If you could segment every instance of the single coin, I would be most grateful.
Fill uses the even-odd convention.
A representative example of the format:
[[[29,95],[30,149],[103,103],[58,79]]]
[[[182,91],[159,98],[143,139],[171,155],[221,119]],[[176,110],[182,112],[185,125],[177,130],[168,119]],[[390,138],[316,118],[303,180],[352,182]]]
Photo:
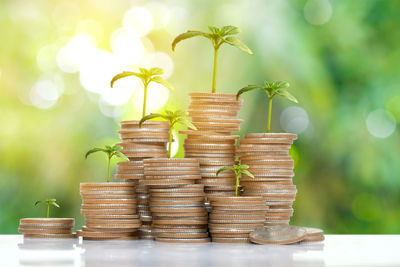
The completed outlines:
[[[244,139],[253,138],[270,138],[291,139],[295,140],[297,139],[297,135],[296,134],[286,133],[253,133],[249,134],[246,134],[244,138]]]
[[[73,230],[72,228],[68,229],[30,229],[20,228],[22,227],[18,228],[18,232],[24,234],[70,234],[74,231]]]
[[[195,238],[208,238],[208,234],[207,232],[203,233],[200,232],[196,233],[197,232],[189,233],[190,232],[183,233],[179,233],[161,232],[155,232],[156,239],[157,238],[176,238],[180,239]]]
[[[250,242],[248,237],[228,237],[230,238],[224,237],[212,237],[212,242],[221,243],[248,243]]]
[[[250,234],[250,238],[251,242],[259,244],[289,244],[298,242],[302,240],[306,237],[306,231],[304,228],[290,225],[281,225],[277,226],[267,226],[258,228]]]
[[[83,199],[82,203],[85,204],[92,204],[94,205],[99,204],[103,205],[112,204],[118,204],[116,205],[123,204],[135,204],[137,203],[136,199],[131,199],[127,198],[129,199]]]
[[[143,179],[145,180],[141,180],[140,183],[146,185],[178,185],[193,184],[194,182],[194,180],[184,179],[186,180],[180,179]]]
[[[289,138],[248,138],[240,141],[240,144],[291,144],[293,143],[293,139]]]
[[[111,233],[100,232],[88,231],[78,230],[77,233],[78,236],[96,238],[118,238],[134,236],[137,234],[134,232],[129,232],[123,233],[125,232],[117,233]]]
[[[168,238],[156,237],[155,240],[159,242],[177,243],[205,243],[210,242],[210,238]]]
[[[27,224],[33,223],[34,224],[52,224],[61,223],[66,224],[68,223],[73,224],[75,221],[75,219],[71,218],[22,218],[24,219],[20,219],[20,225],[22,222],[22,224],[26,223]]]
[[[85,215],[125,215],[125,214],[129,215],[134,214],[136,213],[136,209],[81,209],[80,212]]]
[[[158,128],[163,127],[167,129],[169,129],[169,125],[167,121],[157,121],[151,120],[153,121],[146,121],[142,124],[142,128],[146,129],[147,128]],[[139,120],[132,120],[130,121],[121,121],[120,123],[121,127],[130,127],[139,128]]]
[[[150,159],[145,159],[144,162],[145,164],[158,163],[179,163],[198,163],[198,160],[196,159],[178,158],[154,158]]]
[[[120,214],[122,215],[105,214],[101,214],[97,215],[93,214],[94,215],[85,215],[85,219],[87,220],[92,219],[111,220],[129,220],[133,219],[133,220],[138,218],[138,215],[136,214],[127,215]]]
[[[157,233],[176,233],[183,234],[190,233],[188,234],[195,233],[207,233],[207,229],[206,226],[201,226],[193,228],[173,228],[173,226],[170,228],[162,227],[158,227],[154,226],[153,228],[152,226],[152,232],[156,234]]]
[[[70,229],[74,227],[74,223],[66,223],[68,224],[60,223],[50,224],[46,223],[42,224],[38,223],[39,224],[33,223],[20,223],[19,227],[21,228],[30,229],[44,229],[42,228],[49,229]]]
[[[75,238],[77,237],[76,234],[72,233],[68,234],[24,234],[24,238],[50,238],[54,239],[69,238]]]
[[[310,238],[313,237],[320,237],[322,234],[322,237],[324,233],[322,229],[309,227],[303,227],[306,231],[307,238],[310,237]]]
[[[258,227],[259,226],[263,226],[263,223],[242,224],[224,223],[225,224],[213,223],[209,223],[208,226],[210,229],[210,233],[212,228],[213,230],[218,229],[222,230],[239,229],[243,229],[241,230],[248,229],[254,229]]]
[[[150,210],[151,210],[152,214],[154,211],[155,213],[160,212],[166,212],[174,213],[183,212],[204,212],[205,210],[204,206],[190,206],[183,205],[179,206],[167,206],[169,207],[163,206],[151,206]]]
[[[322,236],[314,237],[306,237],[300,242],[320,242],[325,240],[325,239],[324,235],[320,235]]]

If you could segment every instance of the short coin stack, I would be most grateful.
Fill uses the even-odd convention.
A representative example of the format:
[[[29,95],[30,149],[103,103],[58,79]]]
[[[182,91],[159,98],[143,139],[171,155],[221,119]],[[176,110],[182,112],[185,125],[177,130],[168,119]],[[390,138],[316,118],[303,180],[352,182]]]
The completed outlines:
[[[153,217],[152,228],[156,241],[183,243],[196,243],[209,242],[207,228],[208,218],[206,209],[204,203],[205,197],[204,190],[204,186],[200,184],[194,184],[195,180],[200,179],[199,161],[195,159],[146,159],[144,162],[146,179],[142,182],[150,187],[150,209]]]
[[[223,197],[217,197],[211,198],[212,211],[209,218],[209,230],[211,234],[213,242],[230,243],[245,243],[249,242],[249,234],[256,228],[264,225],[266,211],[268,207],[262,197],[245,197],[241,196],[237,197],[231,197],[225,196]]]
[[[137,202],[138,213],[142,222],[142,226],[139,230],[138,234],[141,239],[153,239],[151,232],[151,216],[149,208],[149,195],[147,186],[139,185],[139,183],[144,177],[144,172],[143,159],[157,157],[166,157],[167,155],[166,145],[169,137],[169,124],[165,121],[148,121],[144,122],[142,128],[139,128],[139,121],[121,121],[121,130],[119,131],[122,141],[120,144],[123,148],[122,153],[131,160],[127,162],[118,162],[117,170],[115,178],[137,183]]]
[[[294,134],[280,133],[264,133],[260,134],[247,134],[238,147],[237,152],[242,164],[250,165],[249,171],[256,177],[251,178],[244,175],[241,180],[241,184],[245,187],[243,195],[250,196],[263,196],[269,207],[266,217],[265,225],[271,226],[288,224],[293,213],[292,205],[295,199],[297,191],[296,187],[292,181],[294,174],[293,170],[294,164],[292,159],[289,155],[289,150],[293,142],[298,136]]]
[[[80,183],[80,192],[82,199],[81,213],[85,216],[86,226],[82,226],[82,230],[76,232],[78,235],[83,237],[84,240],[101,240],[124,239],[137,239],[137,232],[141,224],[136,207],[136,196],[135,191],[136,187],[134,183],[125,182],[123,183]]]
[[[75,238],[76,236],[73,232],[75,222],[73,218],[25,218],[20,220],[20,224],[18,230],[19,233],[23,233],[25,238]]]
[[[226,166],[232,166],[235,162],[235,148],[236,140],[240,137],[237,135],[231,135],[232,132],[239,132],[242,120],[236,118],[242,104],[242,100],[236,100],[236,96],[232,94],[198,93],[190,93],[191,100],[188,111],[193,124],[197,127],[198,131],[182,131],[183,134],[187,134],[187,138],[184,143],[185,158],[198,158],[200,162],[200,167],[202,179],[197,182],[205,185],[205,191],[207,196],[220,195],[234,195],[235,187],[235,177],[233,172],[225,172],[216,178],[216,171],[220,168]]]

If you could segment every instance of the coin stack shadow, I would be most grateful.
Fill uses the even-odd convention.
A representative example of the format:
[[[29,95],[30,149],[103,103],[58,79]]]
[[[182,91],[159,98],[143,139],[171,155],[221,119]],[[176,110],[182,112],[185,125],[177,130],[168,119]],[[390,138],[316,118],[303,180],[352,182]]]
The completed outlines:
[[[265,201],[262,197],[243,197],[245,196],[231,197],[226,196],[222,197],[216,197],[211,199],[212,210],[209,219],[209,229],[213,242],[228,243],[245,243],[250,242],[249,235],[256,228],[264,225],[265,215],[268,208]]]
[[[80,183],[80,192],[82,199],[81,213],[85,216],[86,226],[82,226],[82,230],[77,231],[78,236],[82,236],[84,240],[89,240],[138,239],[137,233],[141,224],[136,205],[135,184],[130,182],[125,182],[121,183]]]
[[[152,219],[149,207],[149,197],[148,186],[140,184],[140,181],[144,179],[144,172],[143,159],[158,157],[167,157],[167,152],[166,147],[169,136],[169,124],[165,121],[148,121],[144,122],[142,128],[139,128],[139,121],[121,121],[121,130],[119,131],[122,141],[120,144],[123,148],[122,153],[131,160],[127,162],[118,162],[115,178],[119,179],[123,179],[137,184],[136,190],[137,198],[137,206],[142,225],[138,233],[140,239],[155,239],[151,233],[151,223]]]
[[[242,120],[236,118],[242,104],[242,100],[236,100],[236,96],[232,94],[200,93],[190,93],[191,100],[188,111],[192,121],[198,131],[187,130],[180,133],[187,134],[184,144],[185,158],[198,158],[200,163],[200,167],[202,179],[196,183],[204,184],[207,197],[226,195],[234,196],[235,188],[235,174],[231,171],[222,172],[217,178],[216,171],[222,167],[235,165],[235,149],[236,141],[240,137],[237,135],[231,135],[232,132],[239,132]]]
[[[253,178],[243,175],[241,182],[244,188],[243,196],[260,196],[264,197],[269,207],[266,217],[265,225],[269,226],[278,225],[285,225],[289,224],[290,218],[293,214],[293,210],[292,206],[296,196],[297,190],[292,180],[294,174],[293,170],[294,164],[289,152],[293,140],[297,139],[297,135],[285,133],[261,133],[257,134],[247,134],[238,146],[237,153],[242,163],[250,166],[249,171],[256,177]]]
[[[200,184],[194,184],[195,180],[200,179],[200,174],[199,163],[197,159],[175,159],[171,158],[163,159],[144,159],[144,167],[145,179],[143,183],[150,186],[150,208],[152,215],[152,230],[156,241],[183,243],[201,243],[210,241],[207,230],[208,216],[204,202],[205,199],[204,186]]]
[[[20,219],[20,223],[19,225],[18,232],[24,234],[24,238],[75,238],[76,236],[73,232],[75,220],[72,218],[26,218]]]

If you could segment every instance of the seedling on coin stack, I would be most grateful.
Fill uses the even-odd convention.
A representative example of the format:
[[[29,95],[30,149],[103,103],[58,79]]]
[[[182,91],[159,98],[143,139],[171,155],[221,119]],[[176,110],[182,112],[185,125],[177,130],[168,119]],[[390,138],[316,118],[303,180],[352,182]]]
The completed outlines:
[[[234,94],[222,94],[216,93],[216,82],[218,58],[218,51],[223,44],[231,45],[249,54],[253,54],[251,50],[233,35],[237,35],[240,31],[237,27],[231,26],[225,26],[221,28],[209,26],[210,32],[192,31],[188,31],[177,36],[172,44],[172,50],[175,50],[176,45],[183,40],[197,36],[204,37],[210,40],[214,49],[214,60],[211,93],[190,93],[191,100],[188,111],[194,125],[197,127],[198,131],[184,131],[180,133],[188,134],[184,144],[185,154],[185,158],[198,158],[200,161],[200,165],[202,177],[202,182],[205,186],[205,191],[207,196],[222,195],[233,195],[235,190],[235,178],[233,172],[224,173],[220,177],[216,177],[216,171],[221,167],[234,165],[235,143],[239,136],[230,134],[233,132],[239,132],[241,120],[237,120],[237,114],[240,109],[242,103],[237,101]]]
[[[243,165],[239,161],[239,163],[230,167],[224,167],[219,169],[216,173],[217,176],[226,171],[234,171],[236,178],[236,184],[235,197],[224,196],[211,198],[212,210],[210,214],[209,225],[209,230],[211,234],[213,242],[236,243],[249,242],[249,233],[264,223],[267,207],[265,201],[259,197],[244,197],[238,196],[238,189],[240,185],[240,180],[243,174],[244,174],[250,177],[254,177],[248,170],[249,166]]]
[[[243,140],[240,141],[240,144],[236,152],[242,163],[250,166],[249,170],[256,177],[253,179],[246,175],[243,176],[242,181],[244,189],[243,195],[248,196],[261,196],[265,198],[269,209],[266,216],[265,225],[270,226],[288,224],[293,213],[292,205],[295,199],[297,190],[292,181],[294,175],[293,170],[294,164],[289,152],[293,140],[297,139],[297,135],[288,133],[270,133],[271,123],[272,99],[276,96],[282,96],[288,100],[297,103],[297,99],[286,90],[290,85],[286,82],[269,82],[265,81],[264,86],[250,85],[239,90],[236,96],[238,100],[243,93],[255,90],[262,90],[267,94],[269,106],[267,118],[267,133],[246,134]]]
[[[78,236],[82,236],[84,240],[99,240],[122,239],[137,239],[137,232],[141,224],[139,217],[137,214],[136,187],[135,183],[129,182],[110,182],[110,162],[114,156],[125,157],[120,151],[122,147],[116,145],[111,146],[105,146],[105,148],[95,148],[88,151],[85,156],[86,158],[93,153],[102,152],[106,154],[108,159],[108,174],[106,183],[80,183],[80,192],[82,199],[81,213],[85,216],[86,226],[82,226],[82,230],[77,231]]]
[[[39,204],[45,204],[47,205],[47,209],[46,218],[49,218],[50,212],[50,206],[54,206],[58,208],[60,208],[60,206],[56,203],[56,199],[47,199],[43,201],[37,201],[35,202],[35,206],[37,206]]]
[[[144,172],[143,159],[158,157],[167,157],[166,145],[168,141],[169,131],[169,127],[167,121],[146,121],[139,129],[139,120],[134,121],[121,121],[120,124],[122,129],[119,131],[122,141],[119,145],[123,147],[122,153],[130,160],[126,162],[118,162],[117,170],[115,178],[133,182],[137,185],[136,192],[138,195],[138,211],[142,221],[142,225],[139,231],[139,235],[141,239],[153,239],[150,228],[151,222],[151,216],[149,208],[149,195],[147,186],[138,184],[140,180],[144,179]],[[165,72],[160,68],[153,68],[149,69],[139,68],[139,72],[131,72],[126,71],[119,74],[114,77],[111,82],[111,88],[119,79],[131,76],[137,77],[142,81],[144,89],[144,95],[142,109],[142,117],[146,116],[147,93],[149,84],[153,82],[158,83],[171,90],[174,88],[160,76]]]
[[[50,218],[50,207],[53,206],[60,208],[55,199],[46,199],[42,201],[36,201],[34,205],[43,204],[47,206],[46,218],[25,218],[20,220],[20,224],[18,230],[19,233],[23,233],[25,238],[74,238],[77,236],[73,233],[74,223],[74,218]]]
[[[168,158],[156,158],[144,160],[144,168],[145,179],[140,182],[150,187],[150,209],[153,217],[152,230],[156,240],[164,242],[192,243],[209,242],[207,229],[208,217],[204,203],[205,197],[203,184],[195,184],[196,181],[201,179],[198,159],[171,158],[171,153],[172,133],[175,125],[179,123],[184,125],[194,130],[197,128],[189,122],[186,116],[186,112],[180,111],[166,111],[165,114],[151,114],[145,117],[140,121],[140,125],[149,119],[162,118],[168,121],[170,129]]]
[[[91,154],[98,152],[102,152],[106,154],[107,155],[108,163],[107,182],[110,182],[110,166],[112,158],[116,156],[123,158],[126,156],[119,151],[123,148],[121,146],[117,145],[110,146],[106,145],[105,148],[94,148],[90,150],[86,153],[85,158],[86,158]]]
[[[234,172],[236,177],[235,196],[238,196],[238,189],[240,186],[240,180],[242,176],[242,174],[246,174],[248,176],[252,178],[254,178],[254,177],[247,169],[250,167],[247,165],[243,165],[239,163],[240,164],[234,165],[232,166],[234,167],[223,167],[219,169],[216,173],[217,178],[219,174],[224,171],[230,170]]]

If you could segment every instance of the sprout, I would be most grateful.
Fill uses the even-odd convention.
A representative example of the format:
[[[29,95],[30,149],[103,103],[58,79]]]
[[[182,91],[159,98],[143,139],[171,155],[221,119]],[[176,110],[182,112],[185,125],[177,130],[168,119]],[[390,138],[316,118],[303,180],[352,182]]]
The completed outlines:
[[[238,188],[240,184],[240,179],[242,176],[242,174],[244,174],[252,178],[254,178],[254,175],[247,170],[250,167],[247,165],[241,165],[240,161],[237,165],[233,165],[233,167],[223,167],[219,169],[216,173],[217,178],[219,174],[224,171],[229,170],[234,171],[236,177],[236,181],[235,196],[239,195],[238,194]]]
[[[238,100],[241,94],[253,90],[258,89],[263,91],[267,94],[269,101],[268,117],[267,122],[267,131],[269,134],[270,130],[271,118],[272,104],[272,100],[275,95],[279,95],[284,97],[290,101],[295,102],[293,103],[298,103],[297,99],[285,89],[289,87],[289,83],[284,81],[270,82],[265,81],[264,83],[265,87],[261,87],[256,85],[249,85],[245,87],[244,87],[237,92],[236,99]]]
[[[213,72],[212,89],[212,93],[216,93],[216,76],[218,55],[218,51],[221,45],[225,43],[233,46],[249,54],[254,54],[251,50],[237,38],[233,36],[239,33],[240,29],[234,26],[224,26],[220,28],[209,26],[210,33],[206,33],[199,31],[192,31],[190,30],[177,36],[174,40],[172,44],[172,50],[174,51],[176,46],[180,41],[197,36],[201,36],[211,40],[212,44],[214,48],[214,63]]]
[[[91,154],[97,152],[105,152],[103,153],[107,154],[108,162],[108,171],[107,182],[110,182],[110,165],[111,159],[115,156],[126,158],[120,151],[122,148],[121,146],[117,145],[110,146],[106,145],[105,148],[94,148],[90,150],[86,153],[85,158],[86,158]]]
[[[37,206],[39,204],[46,204],[47,206],[47,216],[45,217],[49,218],[50,212],[50,206],[52,205],[58,208],[60,208],[60,206],[56,203],[56,199],[45,199],[47,200],[40,201],[36,201],[34,205]]]
[[[189,120],[185,111],[179,110],[178,110],[174,112],[167,110],[166,109],[165,114],[153,113],[142,118],[139,123],[139,127],[141,127],[143,123],[147,120],[148,120],[156,118],[162,118],[168,121],[169,123],[169,135],[168,154],[168,158],[172,157],[171,156],[172,133],[173,128],[176,123],[179,123],[185,125],[185,126],[194,130],[198,130],[197,129]]]
[[[173,86],[163,79],[160,75],[164,73],[164,70],[160,68],[150,68],[152,69],[139,68],[140,72],[140,73],[125,71],[113,77],[111,81],[111,87],[113,87],[114,82],[122,78],[130,76],[135,76],[141,79],[142,82],[144,86],[144,92],[143,109],[142,116],[143,118],[146,114],[147,93],[147,89],[150,82],[155,82],[160,84],[171,90],[175,89],[174,88]]]

